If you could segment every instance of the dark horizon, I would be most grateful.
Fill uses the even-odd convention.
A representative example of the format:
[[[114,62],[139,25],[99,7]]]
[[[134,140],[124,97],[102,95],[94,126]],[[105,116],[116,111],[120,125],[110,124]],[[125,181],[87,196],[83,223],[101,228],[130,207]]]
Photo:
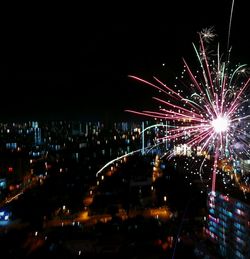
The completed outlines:
[[[230,16],[231,1],[210,1],[202,6],[197,6],[195,1],[187,2],[178,1],[166,7],[154,6],[146,13],[130,9],[128,15],[113,11],[103,12],[103,16],[94,12],[90,19],[82,19],[77,28],[71,23],[58,17],[51,24],[49,28],[45,26],[40,16],[32,17],[32,21],[22,19],[13,25],[5,28],[3,32],[3,48],[1,49],[0,74],[1,85],[0,120],[12,120],[26,118],[44,118],[49,117],[82,118],[127,117],[125,109],[134,109],[138,110],[154,106],[152,96],[156,93],[127,77],[131,74],[140,76],[150,80],[156,75],[164,82],[171,85],[175,77],[180,75],[183,65],[183,57],[195,68],[197,64],[195,54],[192,47],[192,43],[198,44],[198,32],[205,28],[213,27],[217,36],[214,41],[220,43],[221,53],[226,49]],[[234,64],[250,63],[249,55],[247,51],[249,43],[247,32],[249,23],[247,19],[245,3],[235,1],[230,34],[231,59]],[[106,16],[113,19],[112,23],[107,21]]]

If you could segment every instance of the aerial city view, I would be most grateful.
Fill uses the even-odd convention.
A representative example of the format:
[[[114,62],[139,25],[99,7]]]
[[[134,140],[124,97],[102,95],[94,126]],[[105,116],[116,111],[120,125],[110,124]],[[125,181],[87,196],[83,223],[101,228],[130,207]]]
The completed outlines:
[[[111,24],[95,13],[96,23],[81,21],[82,33],[76,61],[72,51],[76,45],[69,34],[71,28],[64,15],[58,17],[47,31],[41,18],[36,12],[26,20],[25,15],[6,32],[0,67],[0,79],[3,91],[0,106],[0,234],[1,258],[13,259],[54,258],[122,258],[126,259],[197,258],[218,259],[229,258],[250,259],[250,89],[248,39],[246,33],[249,22],[246,15],[247,6],[237,1],[222,0],[220,4],[213,0],[202,7],[191,1],[186,2],[179,0],[164,9],[164,18],[160,14],[155,18],[136,14],[137,20],[120,13],[115,17],[113,12],[104,12],[115,20]],[[159,11],[164,7],[153,5]]]

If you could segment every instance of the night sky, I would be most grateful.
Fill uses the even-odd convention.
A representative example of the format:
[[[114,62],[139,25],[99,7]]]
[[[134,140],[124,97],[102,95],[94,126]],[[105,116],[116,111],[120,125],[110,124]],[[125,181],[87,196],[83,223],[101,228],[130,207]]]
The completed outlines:
[[[157,76],[166,83],[172,82],[175,77],[180,75],[182,67],[182,56],[190,63],[196,65],[196,59],[191,42],[198,43],[198,37],[197,32],[205,28],[213,26],[217,35],[216,40],[220,42],[222,51],[226,47],[231,5],[231,0],[209,1],[202,1],[202,5],[196,5],[197,1],[191,1],[174,1],[174,3],[161,5],[152,4],[146,8],[139,9],[132,6],[110,6],[90,8],[86,7],[81,10],[76,9],[68,15],[67,10],[54,12],[54,19],[48,19],[44,12],[33,12],[21,13],[20,18],[13,17],[1,24],[0,75],[1,91],[0,114],[0,120],[35,119],[101,119],[127,119],[134,115],[124,113],[125,109],[135,109],[140,110],[146,107],[152,107],[153,103],[152,96],[154,92],[148,87],[128,78],[129,73],[151,80],[152,76]],[[247,12],[247,4],[242,1],[235,1],[231,31],[230,45],[232,45],[232,60],[238,63],[245,63],[250,64],[249,37],[249,22]],[[82,15],[79,18],[79,10]]]

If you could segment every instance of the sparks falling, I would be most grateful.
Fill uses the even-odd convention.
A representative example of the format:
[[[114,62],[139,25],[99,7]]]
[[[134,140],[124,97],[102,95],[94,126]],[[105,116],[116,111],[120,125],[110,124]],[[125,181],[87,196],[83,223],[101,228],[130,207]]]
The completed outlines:
[[[129,77],[135,79],[156,89],[161,93],[161,97],[153,97],[159,104],[159,111],[142,111],[126,110],[129,112],[161,120],[166,120],[170,126],[167,130],[167,136],[160,139],[164,142],[166,139],[175,145],[184,143],[193,150],[200,148],[201,153],[210,155],[214,161],[213,165],[212,190],[215,193],[216,174],[218,170],[218,162],[224,160],[233,161],[241,155],[249,156],[249,136],[248,132],[249,124],[248,120],[250,116],[248,113],[249,107],[249,101],[247,97],[247,91],[250,79],[247,75],[247,69],[246,65],[242,65],[232,66],[229,59],[230,55],[230,49],[227,52],[223,61],[218,44],[216,54],[209,49],[211,42],[215,36],[212,29],[206,29],[199,33],[199,47],[193,45],[198,62],[198,69],[193,70],[183,58],[184,67],[183,74],[180,81],[181,87],[176,90],[168,86],[156,77],[154,77],[154,82],[150,82],[136,76],[130,75]],[[187,89],[187,91],[183,89],[183,84]],[[184,82],[183,78],[187,78]]]

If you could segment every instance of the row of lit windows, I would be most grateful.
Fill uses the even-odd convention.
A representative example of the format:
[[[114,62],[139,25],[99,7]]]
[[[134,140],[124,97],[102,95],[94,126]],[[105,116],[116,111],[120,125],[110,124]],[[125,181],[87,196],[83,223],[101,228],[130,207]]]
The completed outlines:
[[[211,221],[208,222],[209,227],[210,231],[217,233],[218,231],[222,231],[220,232],[224,233],[226,229],[227,232],[228,226],[225,222],[221,220],[219,224],[218,223],[211,220]],[[236,222],[234,224],[235,229],[236,228],[235,232],[234,232],[236,237],[241,238],[245,238],[246,236],[245,230],[246,230],[244,226]]]
[[[218,211],[223,212],[223,213],[231,218],[233,216],[232,212],[229,211],[225,209],[220,207],[219,209],[218,207]]]
[[[234,222],[234,224],[235,228],[240,230],[245,231],[246,230],[245,227],[237,222]]]
[[[221,254],[224,256],[226,256],[228,252],[228,246],[227,248],[226,244],[221,244],[220,247]],[[241,259],[245,259],[247,257],[240,252],[241,250],[242,249],[238,248],[240,250],[234,250],[235,253],[234,253],[236,257],[237,258]],[[237,249],[236,246],[235,248]]]
[[[246,258],[240,251],[236,250],[235,254],[239,259],[243,259]]]

